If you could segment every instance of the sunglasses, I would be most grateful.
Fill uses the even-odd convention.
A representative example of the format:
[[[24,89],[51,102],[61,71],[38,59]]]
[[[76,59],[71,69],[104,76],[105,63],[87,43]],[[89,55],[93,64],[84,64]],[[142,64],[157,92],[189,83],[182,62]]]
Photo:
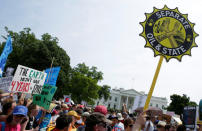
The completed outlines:
[[[107,124],[103,122],[99,123],[96,125],[101,126],[105,128],[107,127]]]
[[[14,115],[17,117],[26,117],[23,115]]]
[[[134,127],[132,126],[134,125],[129,125],[130,128]]]

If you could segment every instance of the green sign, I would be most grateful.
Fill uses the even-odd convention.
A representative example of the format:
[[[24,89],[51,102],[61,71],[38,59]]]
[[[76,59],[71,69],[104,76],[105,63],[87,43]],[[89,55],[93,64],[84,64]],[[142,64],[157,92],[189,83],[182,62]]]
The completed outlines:
[[[33,95],[33,103],[42,107],[44,107],[44,109],[48,110],[53,97],[57,89],[57,87],[55,86],[48,85],[44,85],[43,89],[42,90],[41,94],[39,94]]]

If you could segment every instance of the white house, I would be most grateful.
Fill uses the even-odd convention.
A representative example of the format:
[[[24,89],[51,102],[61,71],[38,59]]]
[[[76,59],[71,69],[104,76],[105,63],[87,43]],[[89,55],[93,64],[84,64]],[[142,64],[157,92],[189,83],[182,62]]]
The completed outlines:
[[[110,90],[110,97],[106,102],[103,98],[95,101],[95,105],[93,106],[100,105],[104,105],[109,108],[113,108],[116,109],[121,110],[122,108],[123,103],[125,103],[127,107],[127,109],[134,109],[134,106],[137,107],[140,107],[144,105],[147,95],[143,92],[139,92],[133,89],[130,89],[126,90],[122,88],[118,89],[114,89]],[[153,95],[150,102],[150,106],[153,107],[157,107],[161,109],[165,109],[163,108],[167,107],[167,99],[164,97],[153,97]],[[134,105],[134,101],[136,104]],[[136,99],[136,102],[135,101]]]

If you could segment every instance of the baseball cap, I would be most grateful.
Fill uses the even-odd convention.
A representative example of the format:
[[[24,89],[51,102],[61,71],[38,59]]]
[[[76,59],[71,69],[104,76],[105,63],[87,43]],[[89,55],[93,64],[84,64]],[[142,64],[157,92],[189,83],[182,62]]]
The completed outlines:
[[[78,112],[76,112],[72,110],[73,111],[69,111],[67,114],[67,115],[76,117],[76,118],[78,121],[81,117],[76,113]]]
[[[28,110],[26,106],[24,106],[18,105],[20,106],[16,106],[13,111],[13,115],[20,115],[27,116],[27,114]]]
[[[99,105],[95,107],[94,112],[99,112],[105,115],[107,114],[107,108],[103,105]]]

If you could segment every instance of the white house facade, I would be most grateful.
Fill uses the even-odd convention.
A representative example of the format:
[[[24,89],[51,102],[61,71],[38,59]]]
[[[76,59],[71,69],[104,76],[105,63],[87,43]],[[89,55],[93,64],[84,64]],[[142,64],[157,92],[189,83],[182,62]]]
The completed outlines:
[[[106,101],[102,98],[95,101],[95,105],[93,106],[100,105],[104,105],[109,108],[113,108],[119,110],[121,110],[123,104],[126,104],[127,108],[127,109],[134,110],[134,108],[141,107],[143,107],[147,96],[148,95],[143,92],[139,92],[133,89],[123,90],[125,89],[122,88],[118,89],[114,89],[110,90],[110,98],[107,100]],[[167,99],[163,97],[153,97],[153,95],[150,102],[150,106],[153,107],[157,107],[161,109],[165,109],[163,108],[167,107]]]

